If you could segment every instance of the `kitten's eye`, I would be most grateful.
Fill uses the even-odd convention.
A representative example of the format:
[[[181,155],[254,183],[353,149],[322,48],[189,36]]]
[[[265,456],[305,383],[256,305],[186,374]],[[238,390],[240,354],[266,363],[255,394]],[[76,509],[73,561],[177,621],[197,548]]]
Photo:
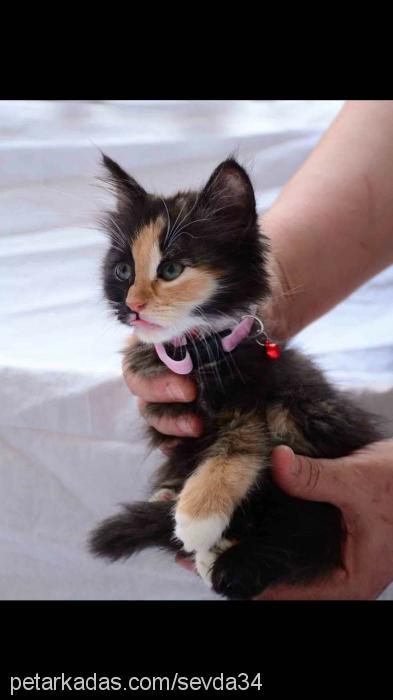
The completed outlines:
[[[115,274],[116,278],[120,281],[127,281],[131,279],[132,275],[132,269],[130,265],[126,263],[118,263],[115,268]]]
[[[182,264],[175,262],[169,262],[163,264],[159,267],[158,276],[167,281],[171,281],[175,279],[180,276],[184,269],[184,267]]]

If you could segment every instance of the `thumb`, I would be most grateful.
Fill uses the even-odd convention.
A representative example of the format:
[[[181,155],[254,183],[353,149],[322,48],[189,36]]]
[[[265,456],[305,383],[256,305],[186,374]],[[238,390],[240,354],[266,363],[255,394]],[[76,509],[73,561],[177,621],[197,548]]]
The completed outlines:
[[[343,494],[343,481],[342,477],[343,469],[340,459],[331,460],[297,455],[287,446],[283,445],[274,449],[272,455],[272,461],[273,477],[275,481],[284,491],[293,496],[307,500],[330,502],[338,506]]]

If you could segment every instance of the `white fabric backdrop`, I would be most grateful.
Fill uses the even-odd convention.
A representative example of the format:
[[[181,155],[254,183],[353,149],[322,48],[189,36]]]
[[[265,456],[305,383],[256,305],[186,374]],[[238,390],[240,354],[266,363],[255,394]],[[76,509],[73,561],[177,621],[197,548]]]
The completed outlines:
[[[168,194],[180,187],[199,186],[221,159],[234,152],[251,171],[261,212],[267,209],[339,111],[341,101],[217,102],[117,102],[0,102],[0,312],[1,316],[0,375],[0,599],[215,599],[196,576],[176,566],[169,556],[155,552],[142,553],[137,560],[113,565],[91,558],[86,549],[86,534],[100,519],[116,511],[116,503],[142,497],[151,470],[159,463],[160,454],[147,454],[141,419],[121,377],[119,351],[126,332],[108,313],[101,297],[99,267],[105,245],[104,237],[94,223],[106,196],[96,185],[100,147],[117,160],[147,187]],[[296,345],[317,356],[332,378],[356,392],[364,405],[386,416],[388,431],[393,434],[393,312],[392,308],[393,268],[388,269],[296,338]],[[393,585],[382,597],[393,598]]]

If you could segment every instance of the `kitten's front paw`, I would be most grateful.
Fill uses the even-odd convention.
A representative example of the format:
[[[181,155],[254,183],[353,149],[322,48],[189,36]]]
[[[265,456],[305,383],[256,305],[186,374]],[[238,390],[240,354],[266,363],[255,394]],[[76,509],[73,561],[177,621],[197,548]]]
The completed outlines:
[[[176,526],[175,531],[175,535],[183,544],[185,551],[190,552],[201,550],[208,551],[220,538],[223,532],[227,527],[229,523],[229,519],[217,514],[202,518],[194,518],[178,508],[177,509],[175,515]]]

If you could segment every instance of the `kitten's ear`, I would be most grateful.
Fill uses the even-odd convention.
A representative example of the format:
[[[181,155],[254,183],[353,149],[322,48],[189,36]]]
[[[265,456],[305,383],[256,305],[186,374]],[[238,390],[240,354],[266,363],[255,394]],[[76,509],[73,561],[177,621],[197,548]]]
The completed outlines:
[[[144,189],[127,173],[114,161],[110,157],[103,153],[102,154],[102,161],[109,175],[104,180],[114,188],[118,199],[124,200],[135,205],[140,205],[144,203],[148,195]]]
[[[216,168],[202,192],[200,198],[200,202],[210,210],[212,215],[239,219],[239,222],[250,223],[256,219],[256,205],[253,187],[249,177],[244,169],[233,159],[227,159]]]

